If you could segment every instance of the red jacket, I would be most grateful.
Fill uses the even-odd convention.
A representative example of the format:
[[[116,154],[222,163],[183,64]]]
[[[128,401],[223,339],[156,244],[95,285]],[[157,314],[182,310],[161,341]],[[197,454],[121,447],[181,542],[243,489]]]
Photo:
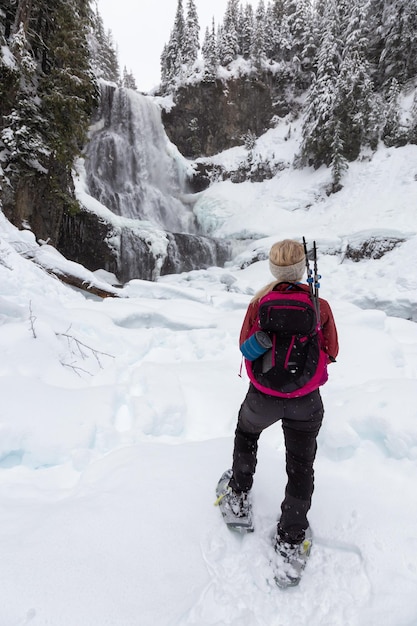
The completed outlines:
[[[334,361],[338,355],[339,349],[337,330],[332,312],[329,303],[325,300],[319,297],[320,309],[320,320],[325,344],[324,348],[329,357],[329,362]],[[257,318],[259,305],[259,301],[255,301],[250,303],[245,316],[240,334],[239,345],[241,345],[248,337],[251,329]],[[286,291],[287,285],[283,284],[278,286],[278,291]],[[305,284],[299,284],[305,291],[309,291],[309,286]]]

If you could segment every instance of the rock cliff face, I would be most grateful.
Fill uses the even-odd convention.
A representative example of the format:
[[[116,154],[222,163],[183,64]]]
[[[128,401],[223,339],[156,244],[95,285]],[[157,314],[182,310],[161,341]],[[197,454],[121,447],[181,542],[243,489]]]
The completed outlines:
[[[165,232],[167,243],[166,255],[159,257],[155,255],[149,242],[127,228],[117,229],[93,213],[82,211],[76,215],[64,214],[61,233],[57,248],[68,258],[76,261],[92,271],[104,269],[116,275],[122,284],[133,278],[141,278],[147,280],[153,280],[160,275],[189,271],[196,268],[203,268],[215,265],[223,265],[230,257],[229,243],[195,235]]]
[[[56,246],[59,238],[64,212],[73,210],[76,203],[71,199],[73,192],[73,185],[70,171],[66,167],[61,167],[57,164],[52,164],[47,175],[43,174],[29,177],[21,176],[19,180],[17,174],[13,173],[10,178],[14,184],[13,188],[5,185],[2,194],[3,211],[10,222],[20,228],[24,223],[29,224],[37,239],[47,241],[52,245]]]
[[[184,86],[175,94],[175,106],[170,110],[163,113],[162,120],[168,136],[185,157],[192,158],[203,156],[211,156],[224,150],[243,143],[243,136],[250,131],[258,137],[269,128],[274,115],[285,115],[289,110],[289,105],[282,96],[285,90],[285,81],[268,73],[264,73],[230,80],[226,83],[219,80]]]
[[[115,235],[113,227],[95,214],[83,210],[75,214],[65,212],[62,220],[57,248],[64,256],[81,264],[92,271],[104,269],[116,275],[118,271],[118,257],[117,252],[110,242]]]

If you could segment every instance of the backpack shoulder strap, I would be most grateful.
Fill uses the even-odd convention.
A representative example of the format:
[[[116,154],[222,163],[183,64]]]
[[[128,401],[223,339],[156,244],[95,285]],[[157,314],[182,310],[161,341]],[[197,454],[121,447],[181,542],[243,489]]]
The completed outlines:
[[[275,291],[282,292],[282,290],[277,288],[282,285],[286,285],[287,289],[284,291],[288,291],[292,290],[300,292],[305,292],[305,289],[300,285],[293,282],[283,281],[278,283],[274,286],[274,287],[272,291]]]

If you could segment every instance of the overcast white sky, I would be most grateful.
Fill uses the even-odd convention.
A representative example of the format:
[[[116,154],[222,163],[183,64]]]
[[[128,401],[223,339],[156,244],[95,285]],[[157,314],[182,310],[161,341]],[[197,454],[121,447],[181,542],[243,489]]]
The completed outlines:
[[[114,41],[118,48],[121,72],[125,66],[134,73],[138,89],[142,91],[148,91],[158,84],[160,79],[160,57],[165,43],[167,43],[173,26],[178,0],[97,0],[99,11],[103,19],[105,28],[112,31]],[[213,15],[217,24],[222,20],[226,9],[227,0],[195,0],[200,24],[200,44],[203,39],[206,26],[210,26]],[[184,11],[186,11],[187,0],[183,0]]]

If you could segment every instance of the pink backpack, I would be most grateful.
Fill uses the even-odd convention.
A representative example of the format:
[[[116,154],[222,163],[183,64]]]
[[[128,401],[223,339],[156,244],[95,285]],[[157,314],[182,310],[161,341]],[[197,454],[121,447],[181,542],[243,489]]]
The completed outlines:
[[[259,303],[258,317],[250,331],[248,339],[241,345],[241,350],[245,357],[246,370],[253,385],[264,394],[285,398],[293,398],[306,395],[325,383],[328,379],[327,368],[328,357],[323,348],[324,342],[319,318],[318,297],[313,300],[312,295],[295,283],[278,283],[288,285],[285,291],[274,290],[262,297]],[[264,331],[257,337],[271,348],[260,348],[255,334]],[[254,346],[260,350],[253,350]]]

